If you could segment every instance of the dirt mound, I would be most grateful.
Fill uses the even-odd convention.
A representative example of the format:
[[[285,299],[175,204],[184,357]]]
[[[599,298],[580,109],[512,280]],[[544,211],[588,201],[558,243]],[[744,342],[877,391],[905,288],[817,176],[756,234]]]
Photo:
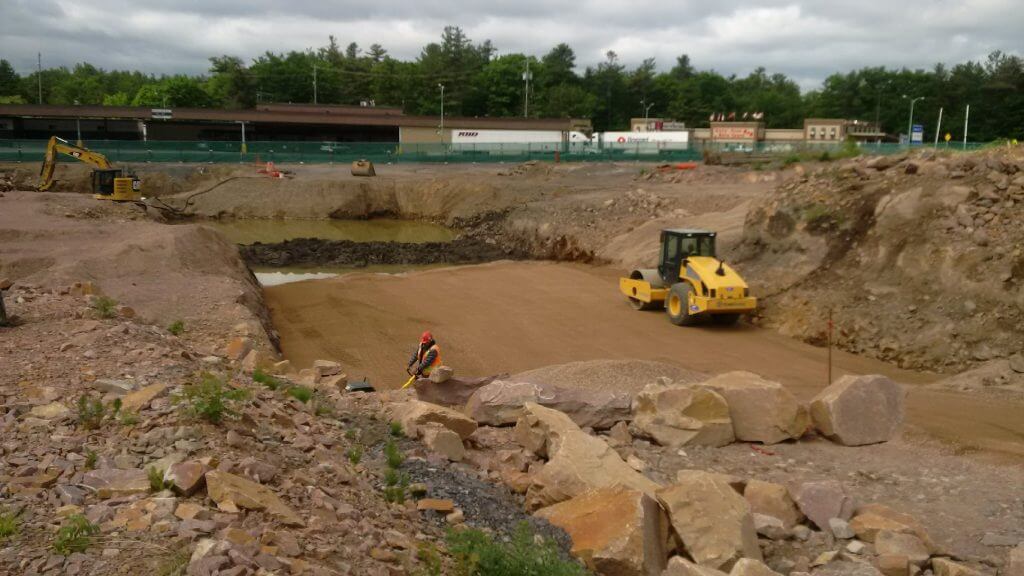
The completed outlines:
[[[302,238],[271,244],[258,243],[240,247],[243,258],[251,265],[273,266],[277,267],[306,265],[351,266],[359,267],[384,264],[440,264],[477,263],[507,259],[525,259],[529,255],[521,251],[476,239],[460,238],[450,242],[405,243],[395,242],[358,242],[347,240],[325,240],[313,238]]]
[[[660,377],[666,377],[678,383],[700,382],[706,379],[709,375],[662,362],[639,360],[602,360],[581,361],[547,366],[515,374],[508,380],[574,388],[585,388],[589,390],[624,391],[637,392]]]
[[[137,205],[94,201],[91,197],[52,193],[10,192],[0,202],[0,276],[7,276],[16,282],[60,289],[76,282],[92,282],[97,291],[133,308],[139,315],[161,326],[180,319],[193,330],[221,339],[223,334],[239,323],[253,324],[253,334],[263,334],[259,326],[269,327],[259,285],[238,256],[237,248],[209,227],[194,225],[160,225],[149,220]]]
[[[901,366],[954,372],[981,361],[1004,357],[1024,347],[1024,290],[1024,226],[1024,154],[1002,151],[966,155],[928,153],[857,159],[810,171],[754,206],[746,219],[741,255],[743,272],[763,296],[763,323],[806,341],[824,343],[828,312],[831,308],[836,328],[835,343],[846,350],[897,363]]]

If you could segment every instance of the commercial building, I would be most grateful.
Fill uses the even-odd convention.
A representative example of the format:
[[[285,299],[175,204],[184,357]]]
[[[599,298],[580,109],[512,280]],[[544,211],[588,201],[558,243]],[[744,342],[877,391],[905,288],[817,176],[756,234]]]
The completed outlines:
[[[441,117],[406,115],[399,108],[300,104],[263,104],[254,109],[234,110],[186,108],[163,109],[109,106],[0,105],[0,139],[43,139],[55,135],[73,141],[80,135],[83,140],[150,140],[273,141],[374,142],[428,143],[450,142],[452,130],[466,129],[579,131],[589,133],[593,130],[589,120],[573,119],[491,118],[444,117],[442,125]]]

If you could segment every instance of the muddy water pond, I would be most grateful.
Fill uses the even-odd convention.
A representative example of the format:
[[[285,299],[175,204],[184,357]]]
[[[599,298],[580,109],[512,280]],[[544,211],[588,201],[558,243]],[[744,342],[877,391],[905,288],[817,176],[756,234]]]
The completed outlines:
[[[426,222],[386,219],[356,220],[242,220],[212,220],[204,223],[218,230],[235,244],[277,243],[298,238],[315,238],[325,240],[348,240],[356,242],[396,242],[405,243],[448,242],[457,235],[454,231],[443,226]]]
[[[363,273],[398,274],[411,271],[440,267],[445,265],[429,264],[420,265],[412,264],[397,264],[393,265],[372,265],[359,267],[351,266],[344,267],[334,266],[294,267],[274,267],[256,266],[252,268],[253,273],[262,286],[267,287],[309,280],[322,280],[356,272]]]

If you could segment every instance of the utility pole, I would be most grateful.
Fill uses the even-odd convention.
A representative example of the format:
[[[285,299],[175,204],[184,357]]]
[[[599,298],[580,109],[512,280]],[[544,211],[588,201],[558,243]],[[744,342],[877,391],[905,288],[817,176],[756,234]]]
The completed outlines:
[[[80,118],[76,114],[76,125],[77,143],[76,141],[77,146],[82,147],[83,143],[81,135]],[[74,103],[76,107],[79,105],[79,101],[76,99]]]
[[[970,106],[969,103],[966,107],[965,115],[965,119],[963,141],[963,149],[966,150],[967,140],[968,127]]]
[[[318,103],[317,84],[317,67],[315,63],[313,66],[313,103],[316,104]]]
[[[524,115],[524,117],[528,117],[529,93],[529,85],[532,75],[529,69],[529,60],[527,57],[526,64],[526,70],[523,74],[523,79],[525,83]]]
[[[941,127],[943,112],[943,107],[940,107],[938,121],[934,141],[934,147],[937,148],[938,146],[939,135],[941,131]]]
[[[42,105],[42,79],[41,56],[41,52],[37,52],[37,69],[38,91],[38,104]]]
[[[650,108],[656,103],[651,103],[644,106],[644,119],[645,131],[649,130],[648,129],[648,119],[649,113]],[[642,99],[642,105],[646,102]]]

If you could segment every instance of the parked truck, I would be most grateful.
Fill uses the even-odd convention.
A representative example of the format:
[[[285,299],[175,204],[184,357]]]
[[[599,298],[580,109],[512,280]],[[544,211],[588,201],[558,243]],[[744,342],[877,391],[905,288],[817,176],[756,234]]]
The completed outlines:
[[[595,150],[617,149],[634,150],[640,153],[647,153],[656,154],[663,150],[689,150],[689,131],[652,131],[650,132],[611,132],[595,133],[591,140]]]
[[[579,146],[590,146],[591,140],[585,133],[575,131],[541,130],[495,130],[453,129],[451,133],[451,144],[463,151],[474,151],[492,154],[535,152],[564,152],[572,150]]]

